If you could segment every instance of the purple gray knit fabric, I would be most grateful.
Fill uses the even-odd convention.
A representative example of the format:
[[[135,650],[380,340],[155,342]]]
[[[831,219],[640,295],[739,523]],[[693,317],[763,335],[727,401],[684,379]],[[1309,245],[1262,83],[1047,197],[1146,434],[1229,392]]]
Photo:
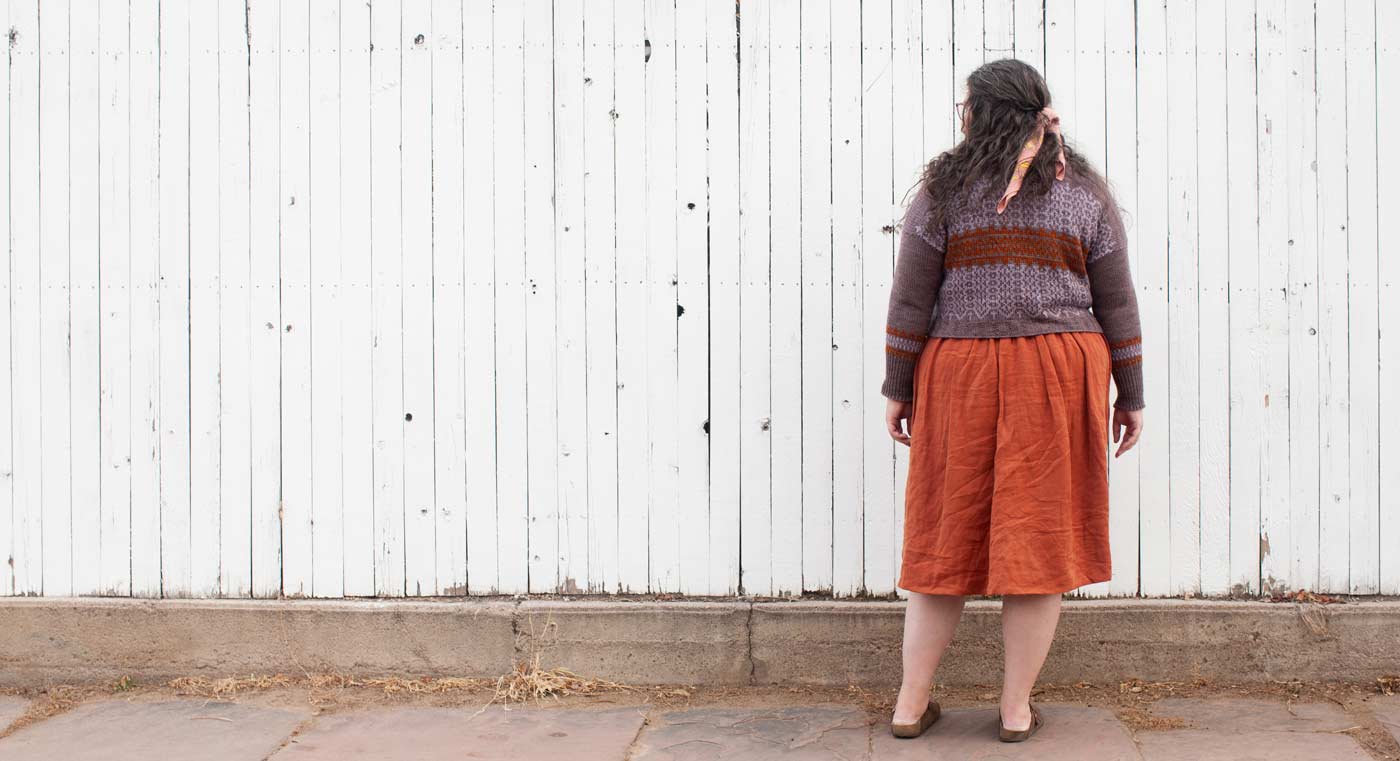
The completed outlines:
[[[1116,408],[1131,410],[1143,408],[1141,335],[1137,305],[1129,268],[1125,232],[1118,210],[1069,176],[1040,197],[1017,196],[1002,215],[995,212],[996,198],[975,187],[966,200],[953,206],[944,225],[930,230],[929,196],[921,187],[905,215],[889,308],[886,341],[887,367],[882,393],[891,400],[912,400],[914,367],[928,337],[1009,337],[1061,332],[1102,332],[1109,345],[1117,389]]]

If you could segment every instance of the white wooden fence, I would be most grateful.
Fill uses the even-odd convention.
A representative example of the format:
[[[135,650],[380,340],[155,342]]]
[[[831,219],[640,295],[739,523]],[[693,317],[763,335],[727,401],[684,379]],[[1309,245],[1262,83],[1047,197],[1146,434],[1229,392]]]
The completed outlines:
[[[1147,429],[1140,449],[1112,466],[1114,580],[1087,594],[1269,593],[1281,589],[1400,594],[1400,249],[1379,235],[1378,220],[1400,218],[1400,152],[1378,142],[1400,124],[1400,4],[1378,0],[806,0],[343,0],[10,0],[7,6],[0,231],[9,244],[0,315],[0,472],[0,590],[18,595],[341,596],[538,592],[891,593],[898,563],[904,457],[882,430],[883,324],[896,240],[890,228],[924,160],[951,145],[962,78],[982,61],[1015,55],[1045,70],[1071,140],[1107,172],[1129,214],[1146,345]]]

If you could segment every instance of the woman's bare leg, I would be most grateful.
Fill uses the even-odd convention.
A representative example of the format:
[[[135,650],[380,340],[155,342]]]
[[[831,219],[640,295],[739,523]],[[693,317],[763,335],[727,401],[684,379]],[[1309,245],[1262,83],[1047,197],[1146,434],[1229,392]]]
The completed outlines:
[[[1002,617],[1005,652],[1004,681],[1000,704],[1002,720],[1005,727],[1012,730],[1024,730],[1030,726],[1029,698],[1054,637],[1060,612],[1061,594],[1041,595],[1009,595],[1004,597]]]
[[[911,723],[918,720],[927,706],[934,676],[944,650],[952,639],[963,609],[964,598],[960,596],[933,595],[911,592],[906,612],[902,649],[903,655],[903,675],[901,687],[893,718],[895,723]]]

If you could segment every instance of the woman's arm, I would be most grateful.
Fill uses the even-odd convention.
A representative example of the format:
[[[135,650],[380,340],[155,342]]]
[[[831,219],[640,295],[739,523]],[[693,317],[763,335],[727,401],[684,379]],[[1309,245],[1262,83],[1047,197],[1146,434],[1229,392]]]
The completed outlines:
[[[927,338],[937,294],[942,278],[942,266],[946,236],[940,231],[925,230],[931,200],[921,186],[905,215],[901,230],[900,244],[889,303],[886,332],[886,373],[881,393],[890,400],[905,402],[912,400],[914,368]]]
[[[1104,331],[1110,350],[1113,378],[1118,390],[1111,426],[1113,441],[1119,444],[1113,456],[1120,456],[1135,446],[1141,435],[1143,424],[1142,344],[1138,308],[1127,257],[1127,241],[1120,215],[1110,199],[1105,205],[1086,259],[1094,313]]]
[[[1143,391],[1141,330],[1137,302],[1128,261],[1126,235],[1120,216],[1110,199],[1104,205],[1087,257],[1087,269],[1092,298],[1092,311],[1103,330],[1110,349],[1113,377],[1118,391],[1114,405],[1116,409],[1129,411],[1140,410],[1145,406]]]

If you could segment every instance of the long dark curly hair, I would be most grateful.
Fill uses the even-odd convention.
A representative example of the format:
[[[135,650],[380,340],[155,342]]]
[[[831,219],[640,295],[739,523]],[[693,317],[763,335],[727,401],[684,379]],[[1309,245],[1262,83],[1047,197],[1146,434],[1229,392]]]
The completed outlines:
[[[969,113],[965,139],[930,161],[923,171],[920,187],[930,195],[931,214],[926,223],[930,230],[944,223],[951,207],[983,180],[992,180],[981,190],[997,198],[1010,181],[1021,148],[1035,130],[1039,113],[1052,102],[1050,90],[1040,72],[1020,60],[1008,58],[985,63],[970,74],[967,80],[967,97],[964,107]],[[1048,132],[1025,177],[1016,199],[1038,197],[1049,191],[1056,175],[1055,159],[1059,138]],[[1072,176],[1111,206],[1115,206],[1106,181],[1067,141],[1064,146],[1067,179]]]

